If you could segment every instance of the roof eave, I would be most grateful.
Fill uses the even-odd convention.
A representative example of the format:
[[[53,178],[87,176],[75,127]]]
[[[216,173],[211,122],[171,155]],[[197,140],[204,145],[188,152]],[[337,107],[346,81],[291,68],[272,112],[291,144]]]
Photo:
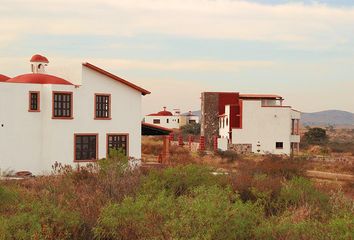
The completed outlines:
[[[82,64],[82,65],[88,68],[104,75],[112,79],[128,86],[140,92],[144,96],[148,94],[151,94],[151,92],[136,85],[130,82],[115,75],[96,66],[87,62],[83,63]]]

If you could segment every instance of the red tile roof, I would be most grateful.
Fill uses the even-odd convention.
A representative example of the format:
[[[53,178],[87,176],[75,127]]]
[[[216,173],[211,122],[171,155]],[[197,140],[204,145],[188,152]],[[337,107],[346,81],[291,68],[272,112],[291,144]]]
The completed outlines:
[[[49,63],[48,59],[45,57],[41,55],[37,54],[35,56],[34,54],[30,60],[30,62],[40,62]]]
[[[4,82],[8,80],[9,78],[10,80],[10,77],[0,74],[0,82]]]
[[[140,87],[132,83],[117,76],[96,66],[86,62],[87,63],[83,63],[82,65],[106,76],[112,79],[128,86],[142,93],[142,95],[150,94],[151,92]]]
[[[66,80],[52,75],[36,73],[32,73],[28,74],[20,75],[19,76],[12,78],[6,81],[6,82],[11,83],[23,83],[42,84],[54,84],[69,85],[73,85],[73,84]]]
[[[157,113],[150,114],[147,116],[173,116],[173,114],[171,112],[167,111],[161,111]]]

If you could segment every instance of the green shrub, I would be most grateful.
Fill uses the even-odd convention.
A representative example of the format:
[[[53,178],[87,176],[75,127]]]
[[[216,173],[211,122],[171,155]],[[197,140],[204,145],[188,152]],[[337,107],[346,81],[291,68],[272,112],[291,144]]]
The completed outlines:
[[[168,223],[172,237],[172,239],[248,239],[252,238],[252,231],[263,220],[263,209],[258,205],[250,202],[244,203],[233,193],[229,189],[216,186],[201,186],[196,188],[189,194],[181,197],[177,199],[177,203],[178,208],[174,210],[172,221]]]
[[[281,239],[294,240],[303,239],[320,240],[325,239],[325,232],[323,224],[315,220],[307,220],[309,219],[302,220],[298,220],[294,219],[290,212],[286,212],[283,216],[273,217],[264,222],[259,226],[255,230],[254,234],[256,239],[265,240],[273,240]]]
[[[329,197],[315,188],[310,180],[302,177],[294,177],[291,181],[287,182],[281,190],[279,198],[279,203],[282,208],[288,208],[293,206],[295,207],[299,207],[307,205],[311,206],[317,209],[322,212],[329,212]]]
[[[228,189],[215,186],[201,186],[195,188],[185,195],[176,198],[172,195],[163,190],[157,195],[140,195],[135,199],[131,198],[127,198],[120,204],[109,204],[102,212],[99,218],[98,223],[94,230],[95,239],[103,239],[107,240],[114,239],[222,239],[248,239],[252,238],[253,230],[263,219],[263,210],[259,205],[251,203],[244,203],[233,193]]]
[[[179,166],[171,168],[168,168],[163,171],[152,171],[143,181],[142,188],[141,190],[143,193],[152,194],[165,190],[169,193],[179,196],[187,193],[195,187],[202,186],[222,185],[226,185],[226,177],[221,175],[216,176],[212,174],[212,169],[204,166],[192,165],[188,165],[184,166]]]
[[[188,124],[187,124],[181,127],[181,131],[183,135],[200,135],[201,128],[201,124],[199,123],[190,123]]]
[[[314,128],[310,128],[304,135],[302,139],[302,141],[308,143],[306,144],[319,145],[323,145],[327,143],[328,141],[328,136],[325,129],[316,127]]]
[[[80,217],[74,212],[62,209],[52,203],[44,202],[34,202],[32,203],[26,203],[19,205],[18,211],[17,213],[2,219],[4,231],[2,234],[7,239],[25,240],[26,239],[69,239],[78,238],[80,227]]]
[[[0,213],[6,206],[7,208],[10,204],[14,204],[18,199],[18,194],[16,190],[12,188],[4,187],[0,186]]]
[[[347,212],[345,215],[341,216],[336,216],[330,219],[330,220],[327,227],[327,234],[329,235],[329,239],[343,240],[350,239],[354,239],[354,213],[352,212]]]
[[[129,197],[123,200],[123,202],[119,204],[108,204],[103,210],[98,220],[98,224],[94,229],[94,235],[96,239],[102,239],[106,240],[115,239],[163,239],[166,231],[164,227],[165,222],[167,222],[174,206],[172,197],[167,195],[166,192],[161,192],[155,196],[143,195],[138,195],[136,199]]]

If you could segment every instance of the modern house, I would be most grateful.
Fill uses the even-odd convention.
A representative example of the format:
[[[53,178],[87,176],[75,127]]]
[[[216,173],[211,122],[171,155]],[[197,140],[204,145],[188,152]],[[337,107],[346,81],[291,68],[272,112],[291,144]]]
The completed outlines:
[[[299,150],[300,134],[299,135],[300,112],[293,109],[289,106],[282,105],[284,100],[280,95],[258,94],[246,94],[223,92],[208,92],[202,94],[202,127],[201,131],[207,143],[211,144],[214,137],[217,136],[218,149],[223,150],[231,149],[241,153],[255,153],[264,154],[268,153],[275,154],[290,154]]]
[[[126,155],[133,158],[141,158],[141,120],[142,112],[141,107],[142,97],[150,92],[87,62],[77,66],[82,69],[79,83],[46,73],[47,66],[49,62],[46,57],[39,55],[34,55],[30,61],[31,72],[11,78],[1,77],[0,84],[0,171],[29,171],[35,174],[47,173],[51,171],[52,165],[56,162],[69,165],[84,164],[106,157],[110,149],[123,149]]]
[[[165,106],[164,108],[163,106],[163,111],[162,111],[155,113],[150,114],[145,116],[144,121],[149,124],[153,124],[159,126],[172,129],[178,129],[182,126],[193,123],[199,123],[199,116],[195,115],[190,111],[189,112],[185,114],[181,114],[180,110],[178,109],[174,109],[173,112],[167,111]]]

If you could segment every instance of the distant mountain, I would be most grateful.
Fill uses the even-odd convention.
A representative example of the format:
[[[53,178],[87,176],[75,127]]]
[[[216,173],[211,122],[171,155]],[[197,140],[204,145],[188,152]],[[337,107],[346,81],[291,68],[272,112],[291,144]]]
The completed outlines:
[[[201,117],[201,110],[197,110],[195,111],[191,111],[192,114],[197,116]],[[183,115],[187,115],[190,113],[188,112],[184,113],[181,114]]]
[[[349,112],[337,110],[327,110],[329,111],[325,111],[310,113],[302,113],[301,117],[301,121],[303,125],[308,126],[321,126],[332,125],[336,126],[343,125],[354,125],[354,114]]]
[[[347,111],[333,110],[328,110],[326,111],[317,112],[309,113],[302,113],[301,117],[301,121],[304,126],[326,126],[330,125],[337,126],[354,126],[354,113],[346,112]],[[197,111],[192,111],[193,116],[194,115],[201,116],[201,111],[199,110]],[[182,115],[186,115],[189,113],[185,113]]]

